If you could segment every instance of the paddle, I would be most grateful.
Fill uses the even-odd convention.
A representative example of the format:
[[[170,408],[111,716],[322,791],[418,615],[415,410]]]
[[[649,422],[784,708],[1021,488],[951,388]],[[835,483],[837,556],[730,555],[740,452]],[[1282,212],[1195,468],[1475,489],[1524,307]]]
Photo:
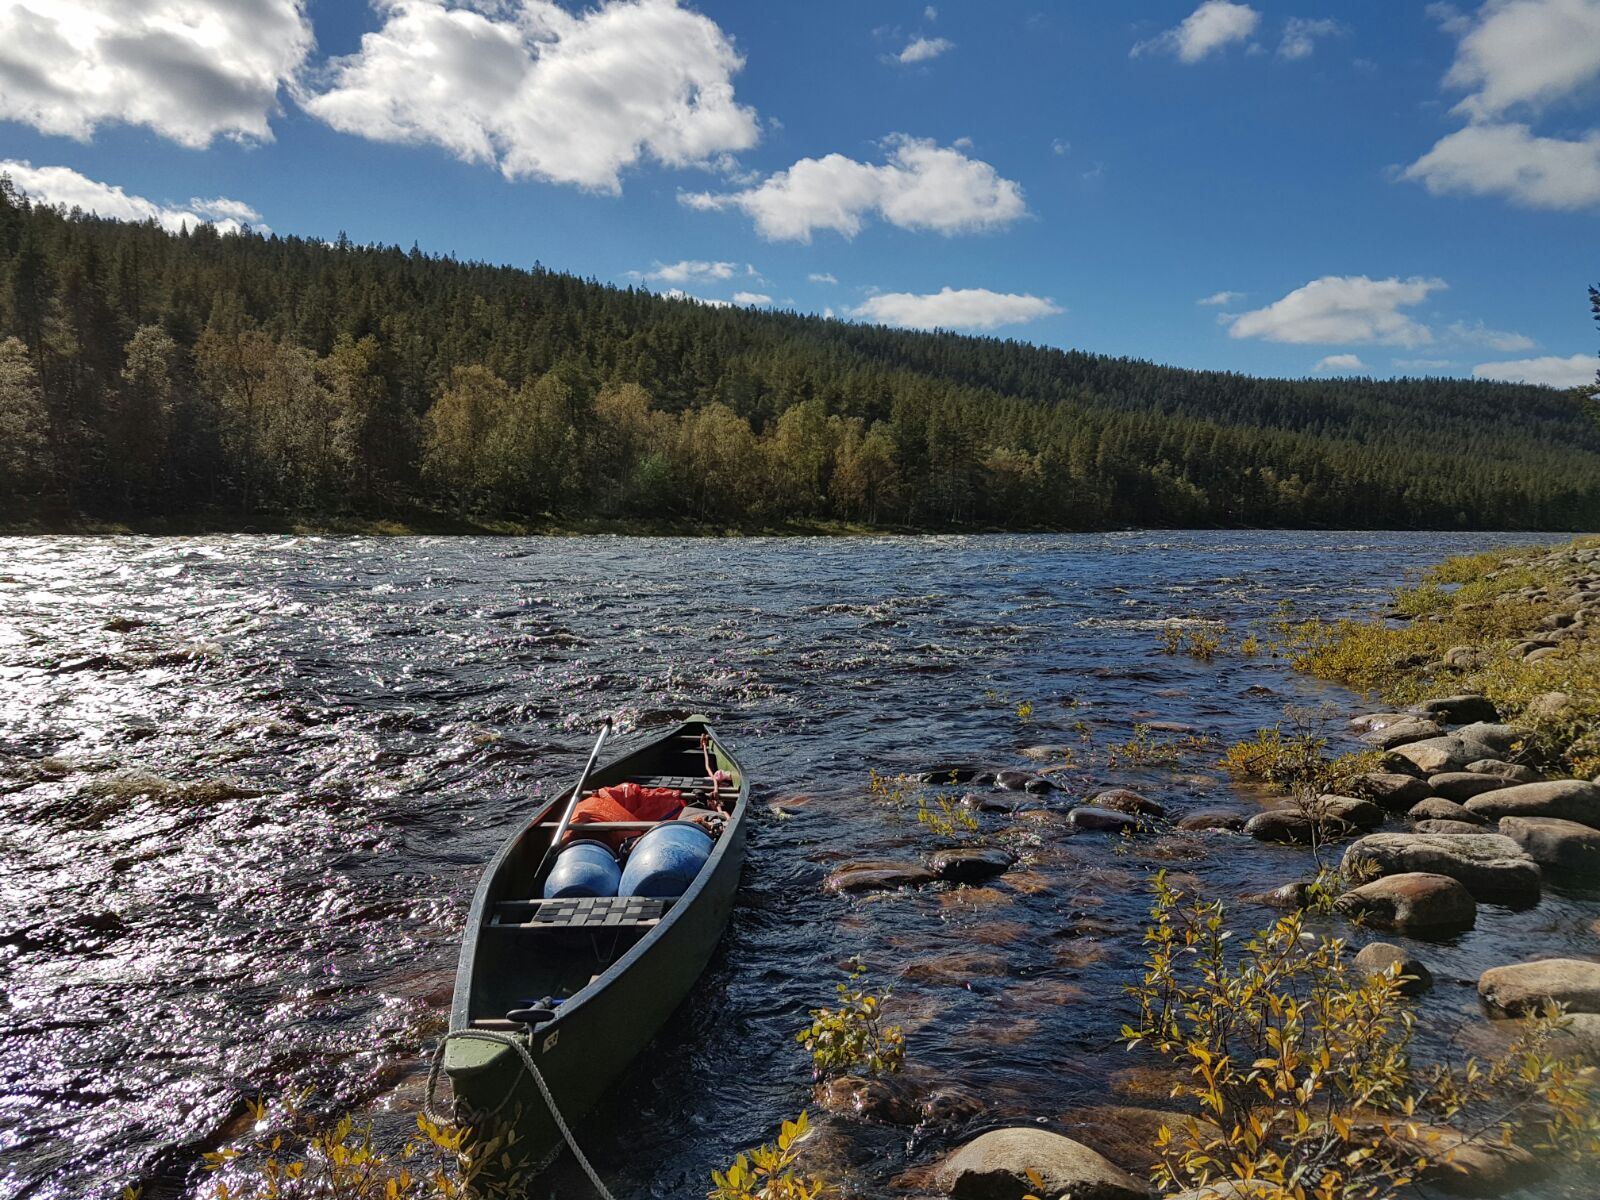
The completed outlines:
[[[562,817],[552,837],[551,842],[536,871],[535,880],[541,879],[545,876],[553,858],[559,851],[561,842],[577,805],[582,797],[583,789],[594,766],[606,738],[613,729],[613,719],[608,716],[603,721],[599,734],[586,764],[574,788]]]

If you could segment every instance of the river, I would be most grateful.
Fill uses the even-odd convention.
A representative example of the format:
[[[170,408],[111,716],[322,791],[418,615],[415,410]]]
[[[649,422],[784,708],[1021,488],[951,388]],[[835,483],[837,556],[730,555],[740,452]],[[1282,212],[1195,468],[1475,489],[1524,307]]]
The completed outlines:
[[[808,1064],[793,1035],[859,954],[908,1029],[909,1060],[984,1098],[988,1111],[932,1134],[838,1123],[844,1167],[871,1184],[996,1120],[1046,1118],[1099,1099],[1129,1057],[1116,1043],[1153,869],[1179,869],[1230,901],[1302,874],[1305,853],[1226,837],[1110,840],[1041,821],[1032,888],[993,887],[976,904],[937,891],[868,902],[826,897],[818,885],[832,865],[924,845],[914,820],[866,797],[867,770],[911,771],[950,757],[1023,767],[1022,747],[1068,741],[1083,747],[1069,785],[1132,784],[1178,813],[1238,799],[1214,766],[1221,747],[1279,719],[1286,703],[1357,703],[1264,655],[1200,661],[1162,653],[1158,637],[1170,624],[1217,620],[1239,635],[1290,600],[1301,615],[1372,611],[1406,574],[1453,553],[1524,538],[1432,533],[1134,532],[1090,535],[830,539],[39,537],[0,541],[0,1197],[75,1200],[142,1182],[147,1199],[205,1194],[199,1156],[236,1131],[244,1098],[306,1086],[323,1102],[373,1115],[386,1138],[406,1128],[420,1092],[419,1062],[443,1026],[460,926],[480,866],[540,795],[571,780],[604,713],[639,738],[692,711],[709,712],[757,779],[757,815],[739,906],[717,959],[675,1022],[582,1130],[587,1150],[624,1197],[703,1195],[708,1172],[809,1104]],[[1554,892],[1534,910],[1481,916],[1476,932],[1425,949],[1440,986],[1424,1003],[1428,1021],[1479,1020],[1473,990],[1449,983],[1520,955],[1531,937],[1594,937],[1592,898]],[[1108,769],[1102,751],[1150,721],[1190,726],[1216,742],[1174,764]],[[583,1195],[576,1177],[556,1172],[557,1194]]]

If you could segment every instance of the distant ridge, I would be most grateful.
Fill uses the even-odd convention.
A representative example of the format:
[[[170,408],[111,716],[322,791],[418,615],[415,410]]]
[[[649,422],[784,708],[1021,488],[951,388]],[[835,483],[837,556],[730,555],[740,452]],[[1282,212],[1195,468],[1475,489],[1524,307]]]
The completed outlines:
[[[389,247],[200,229],[179,234],[34,205],[5,187],[0,197],[0,335],[0,407],[0,515],[64,509],[107,517],[206,513],[447,513],[538,522],[582,519],[754,528],[813,521],[923,528],[1096,528],[1135,525],[1600,529],[1600,432],[1564,393],[1479,380],[1276,380],[1168,367],[987,337],[899,331],[796,314],[704,305],[551,272],[486,265]]]

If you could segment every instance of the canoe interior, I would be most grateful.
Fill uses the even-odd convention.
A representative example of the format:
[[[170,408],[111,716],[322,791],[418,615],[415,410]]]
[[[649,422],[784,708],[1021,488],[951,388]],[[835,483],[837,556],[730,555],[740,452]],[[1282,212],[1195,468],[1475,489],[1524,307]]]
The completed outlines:
[[[536,813],[524,830],[507,844],[493,863],[475,901],[468,941],[476,943],[468,979],[459,980],[452,1025],[493,1028],[504,1023],[508,1012],[529,1007],[543,1000],[570,1001],[659,925],[650,919],[613,926],[521,928],[496,921],[516,921],[525,908],[514,903],[538,898],[541,885],[537,872],[571,794],[570,787]],[[652,782],[667,777],[688,777],[708,786],[699,739],[710,730],[703,720],[691,720],[662,738],[593,770],[584,792],[629,780]],[[732,784],[722,788],[724,799],[739,798],[730,825],[745,803],[747,788],[737,763],[712,736],[712,764],[732,776]]]

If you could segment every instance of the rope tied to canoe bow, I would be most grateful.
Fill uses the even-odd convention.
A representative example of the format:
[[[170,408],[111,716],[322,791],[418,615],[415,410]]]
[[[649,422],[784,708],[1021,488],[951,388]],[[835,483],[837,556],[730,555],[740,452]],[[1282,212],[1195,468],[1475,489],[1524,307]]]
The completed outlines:
[[[454,1113],[440,1113],[435,1106],[436,1090],[447,1045],[451,1040],[469,1040],[491,1043],[511,1048],[518,1054],[524,1067],[535,1083],[563,1139],[599,1196],[604,1200],[616,1200],[580,1147],[558,1107],[551,1091],[533,1059],[527,1044],[524,1040],[511,1034],[488,1030],[468,1029],[451,1032],[442,1039],[431,1064],[423,1110],[428,1118],[438,1124],[453,1124],[455,1119]],[[514,1089],[486,1115],[492,1116],[500,1112],[516,1093]],[[550,1162],[547,1158],[541,1169]]]

